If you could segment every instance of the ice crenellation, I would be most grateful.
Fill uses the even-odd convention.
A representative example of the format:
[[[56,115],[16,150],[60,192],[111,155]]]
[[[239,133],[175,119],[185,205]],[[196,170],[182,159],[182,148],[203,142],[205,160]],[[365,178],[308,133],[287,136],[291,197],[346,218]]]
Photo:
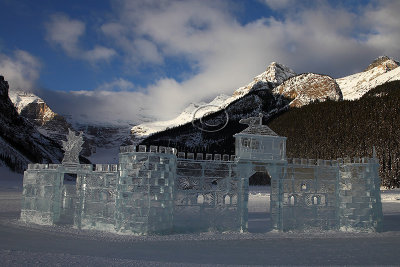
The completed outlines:
[[[290,159],[286,158],[286,137],[279,136],[267,126],[262,124],[262,116],[243,119],[239,123],[248,124],[248,128],[235,135],[235,156],[227,155],[177,152],[176,148],[138,145],[121,147],[118,164],[109,165],[67,164],[31,164],[25,172],[24,177],[21,216],[22,222],[48,225],[61,224],[74,226],[81,229],[90,229],[140,235],[153,234],[187,233],[212,231],[217,232],[246,232],[248,224],[249,177],[256,172],[267,172],[271,178],[270,213],[273,229],[278,231],[313,230],[324,231],[328,230],[341,231],[381,231],[383,218],[380,191],[380,181],[376,154],[371,158],[338,159],[334,160]],[[76,147],[76,140],[80,141],[77,146],[81,146],[82,138],[70,132],[69,142],[65,144]],[[76,174],[75,184],[65,183],[66,174]]]

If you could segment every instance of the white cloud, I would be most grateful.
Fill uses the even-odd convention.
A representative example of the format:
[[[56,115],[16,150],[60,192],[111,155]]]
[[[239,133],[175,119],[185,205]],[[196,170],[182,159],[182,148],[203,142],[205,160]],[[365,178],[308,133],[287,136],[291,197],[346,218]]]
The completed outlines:
[[[32,91],[34,88],[39,77],[41,66],[41,64],[39,60],[28,52],[21,50],[15,50],[13,56],[8,56],[4,54],[0,54],[0,75],[4,76],[7,81],[9,82],[10,90],[27,91]]]
[[[154,120],[145,109],[148,100],[147,96],[140,92],[118,91],[119,92],[105,90],[64,92],[64,91],[43,90],[37,92],[48,104],[51,107],[59,114],[72,116],[73,120],[79,123],[102,123],[115,125],[120,124],[124,125],[136,122]]]
[[[370,33],[365,37],[369,46],[377,48],[387,55],[400,56],[400,29],[399,27],[400,23],[400,19],[399,15],[400,11],[400,1],[392,1],[382,0],[380,8],[376,8],[372,6],[366,13],[364,17],[365,22],[363,23],[370,25]]]
[[[264,0],[262,1],[272,9],[276,10],[283,9],[287,8],[295,4],[295,0]]]
[[[113,57],[116,53],[114,49],[112,49],[101,46],[96,45],[92,50],[85,51],[82,56],[91,62],[95,62],[101,60],[108,60]]]
[[[79,58],[86,60],[93,63],[100,60],[108,60],[112,58],[117,53],[114,49],[103,47],[105,46],[96,45],[93,49],[85,50],[80,46],[79,42],[79,38],[85,34],[85,24],[81,21],[75,19],[71,19],[67,16],[63,14],[56,14],[51,16],[49,21],[46,24],[46,39],[49,43],[60,46],[70,57]]]
[[[125,79],[121,78],[117,79],[115,79],[115,80],[111,82],[105,83],[96,88],[96,91],[126,91],[134,89],[135,87],[133,83]]]
[[[85,24],[79,20],[75,20],[71,19],[65,15],[61,14],[52,15],[49,22],[47,22],[46,27],[47,32],[46,37],[49,42],[60,46],[68,55],[72,56],[76,56],[80,52],[78,46],[78,42],[80,37],[84,34],[85,30]]]
[[[281,13],[279,19],[272,17],[259,18],[246,24],[240,24],[231,11],[229,1],[140,1],[114,0],[114,15],[100,29],[109,40],[114,42],[115,48],[125,58],[127,69],[154,66],[155,70],[162,68],[169,59],[185,61],[189,65],[184,81],[178,81],[170,77],[156,76],[154,83],[146,88],[141,89],[145,93],[123,92],[113,93],[109,91],[124,91],[127,86],[115,80],[103,85],[100,89],[109,93],[95,93],[97,101],[91,110],[96,110],[100,103],[106,103],[111,113],[113,103],[117,114],[123,112],[125,104],[126,113],[136,111],[149,117],[159,119],[168,119],[178,114],[189,103],[212,98],[221,93],[231,94],[233,90],[248,83],[256,75],[262,72],[270,62],[275,61],[285,64],[298,72],[315,72],[329,74],[335,77],[339,77],[363,70],[375,57],[384,54],[400,59],[399,41],[400,9],[397,1],[385,1],[375,2],[371,5],[357,7],[357,14],[343,5],[332,6],[326,1],[318,1],[304,9],[300,1],[284,1],[280,3],[270,0],[264,1],[272,8],[277,10],[288,9],[287,13]],[[90,105],[83,107],[87,110]]]

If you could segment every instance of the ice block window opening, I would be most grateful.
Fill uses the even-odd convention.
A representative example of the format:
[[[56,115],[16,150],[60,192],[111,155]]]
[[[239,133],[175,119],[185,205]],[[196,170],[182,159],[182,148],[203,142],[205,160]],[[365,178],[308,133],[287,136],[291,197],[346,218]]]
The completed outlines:
[[[301,186],[301,190],[304,190],[302,191],[307,190],[307,185],[304,183],[302,183]]]
[[[198,205],[199,204],[203,204],[204,202],[204,196],[200,194],[199,196],[198,194],[197,200]]]
[[[224,204],[229,205],[230,203],[230,196],[228,195],[226,195],[224,199]]]
[[[242,141],[242,146],[247,148],[250,147],[251,140],[247,138],[243,138]]]
[[[289,198],[289,205],[293,205],[292,206],[295,204],[295,198],[292,194]]]
[[[63,183],[66,184],[76,184],[77,176],[77,174],[69,173],[65,173],[64,176]]]
[[[317,196],[313,196],[312,199],[313,206],[314,205],[318,205],[319,203],[319,198]]]

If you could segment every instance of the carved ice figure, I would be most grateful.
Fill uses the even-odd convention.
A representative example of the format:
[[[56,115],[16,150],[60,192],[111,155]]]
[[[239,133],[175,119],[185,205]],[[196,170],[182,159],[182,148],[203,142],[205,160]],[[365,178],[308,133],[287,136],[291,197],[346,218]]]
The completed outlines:
[[[81,152],[83,143],[84,143],[83,138],[83,134],[81,131],[78,136],[74,134],[76,133],[70,129],[68,129],[69,132],[67,136],[67,141],[62,141],[63,150],[65,151],[64,157],[62,161],[62,164],[79,164],[79,153]]]

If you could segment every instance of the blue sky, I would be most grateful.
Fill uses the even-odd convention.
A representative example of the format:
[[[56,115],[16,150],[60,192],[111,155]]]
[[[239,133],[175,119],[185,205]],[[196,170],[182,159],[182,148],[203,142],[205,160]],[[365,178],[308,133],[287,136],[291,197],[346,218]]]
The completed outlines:
[[[400,1],[357,1],[231,0],[210,1],[204,0],[169,1],[157,0],[140,1],[118,0],[59,1],[43,0],[0,0],[2,19],[0,26],[0,73],[10,82],[10,90],[23,90],[34,91],[47,101],[56,112],[77,116],[82,115],[100,120],[127,120],[138,122],[145,118],[150,120],[172,118],[191,102],[211,99],[221,93],[230,94],[237,88],[246,84],[256,75],[260,73],[273,61],[283,63],[298,73],[313,72],[328,74],[334,77],[342,77],[362,70],[375,58],[383,54],[400,59],[400,18]]]

